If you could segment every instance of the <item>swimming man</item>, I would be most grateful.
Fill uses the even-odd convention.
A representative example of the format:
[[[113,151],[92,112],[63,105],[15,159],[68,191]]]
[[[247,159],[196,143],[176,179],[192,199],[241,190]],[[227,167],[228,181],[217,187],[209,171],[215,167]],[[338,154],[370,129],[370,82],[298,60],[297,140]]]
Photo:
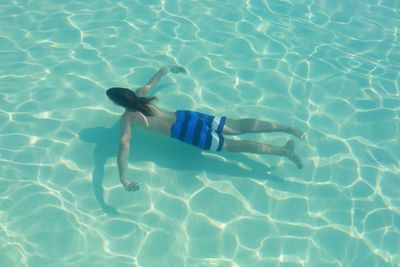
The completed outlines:
[[[249,133],[284,132],[295,136],[301,139],[305,138],[304,132],[298,129],[281,125],[266,121],[251,118],[237,119],[209,115],[193,111],[183,110],[178,110],[174,112],[164,110],[156,106],[153,102],[157,97],[147,95],[151,89],[158,83],[162,76],[168,73],[187,73],[183,67],[177,66],[164,66],[158,70],[148,83],[134,91],[126,88],[119,88],[115,87],[107,90],[106,94],[114,103],[125,108],[125,111],[121,119],[121,133],[117,163],[118,163],[120,181],[127,191],[135,191],[139,189],[139,184],[129,179],[127,171],[127,162],[130,149],[131,127],[142,127],[154,132],[163,134],[195,146],[203,150],[239,152],[284,156],[291,160],[300,170],[303,166],[301,161],[294,151],[294,143],[291,139],[283,146],[277,146],[259,143],[254,141],[244,140],[236,140],[225,138],[224,135],[237,135]]]

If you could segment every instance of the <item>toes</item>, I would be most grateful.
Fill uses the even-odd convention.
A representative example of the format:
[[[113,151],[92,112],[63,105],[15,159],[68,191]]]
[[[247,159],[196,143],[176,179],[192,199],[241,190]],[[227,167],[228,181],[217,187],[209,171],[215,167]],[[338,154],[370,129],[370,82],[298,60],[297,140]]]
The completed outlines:
[[[306,134],[301,130],[297,128],[292,128],[291,132],[290,133],[298,138],[302,140],[305,140],[306,138]]]

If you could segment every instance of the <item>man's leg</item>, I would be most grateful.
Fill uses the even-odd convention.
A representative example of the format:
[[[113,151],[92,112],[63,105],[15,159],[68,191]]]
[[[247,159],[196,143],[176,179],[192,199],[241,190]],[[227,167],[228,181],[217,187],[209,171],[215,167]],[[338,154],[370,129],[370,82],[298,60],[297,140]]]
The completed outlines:
[[[300,159],[297,155],[294,150],[294,142],[291,140],[288,141],[285,146],[277,146],[264,144],[253,141],[245,140],[233,140],[225,138],[225,141],[222,150],[226,151],[235,152],[239,152],[261,154],[267,154],[271,155],[284,156],[291,160],[295,165],[296,163],[297,168],[302,169],[303,165]]]
[[[250,118],[244,119],[228,119],[227,117],[223,131],[223,134],[228,135],[238,135],[248,133],[255,133],[278,132],[284,132],[295,136],[303,140],[306,138],[304,132],[299,129],[291,127],[281,125],[267,121],[259,120]]]

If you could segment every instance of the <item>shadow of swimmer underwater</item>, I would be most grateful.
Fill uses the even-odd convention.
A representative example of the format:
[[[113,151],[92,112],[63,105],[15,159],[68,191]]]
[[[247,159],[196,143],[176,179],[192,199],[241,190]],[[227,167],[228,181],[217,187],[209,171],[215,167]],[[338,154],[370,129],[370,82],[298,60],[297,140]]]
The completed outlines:
[[[134,90],[117,87],[110,88],[105,92],[111,101],[126,109],[121,118],[121,131],[117,161],[120,181],[127,191],[135,191],[139,189],[139,183],[128,179],[128,157],[130,150],[130,142],[132,134],[132,127],[140,127],[150,131],[171,137],[204,150],[217,152],[222,151],[245,153],[266,154],[270,155],[283,156],[292,161],[301,170],[303,166],[302,162],[295,152],[294,140],[290,140],[283,146],[270,145],[248,140],[237,140],[226,138],[225,136],[253,133],[285,132],[305,141],[305,133],[299,129],[270,122],[251,118],[233,119],[223,116],[219,117],[188,110],[178,110],[174,112],[161,109],[154,104],[155,96],[148,96],[149,93],[165,74],[172,73],[178,73],[187,74],[186,69],[180,66],[164,66],[155,73],[148,83]]]

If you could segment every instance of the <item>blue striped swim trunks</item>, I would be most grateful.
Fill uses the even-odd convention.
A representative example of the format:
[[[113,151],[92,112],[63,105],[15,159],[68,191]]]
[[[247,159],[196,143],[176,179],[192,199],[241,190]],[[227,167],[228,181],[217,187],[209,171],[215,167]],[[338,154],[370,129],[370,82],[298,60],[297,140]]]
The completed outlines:
[[[225,124],[226,117],[217,117],[197,112],[185,110],[176,110],[176,120],[171,129],[171,137],[200,148],[204,150],[217,151],[221,150],[224,142],[224,138],[222,134],[223,128]]]

